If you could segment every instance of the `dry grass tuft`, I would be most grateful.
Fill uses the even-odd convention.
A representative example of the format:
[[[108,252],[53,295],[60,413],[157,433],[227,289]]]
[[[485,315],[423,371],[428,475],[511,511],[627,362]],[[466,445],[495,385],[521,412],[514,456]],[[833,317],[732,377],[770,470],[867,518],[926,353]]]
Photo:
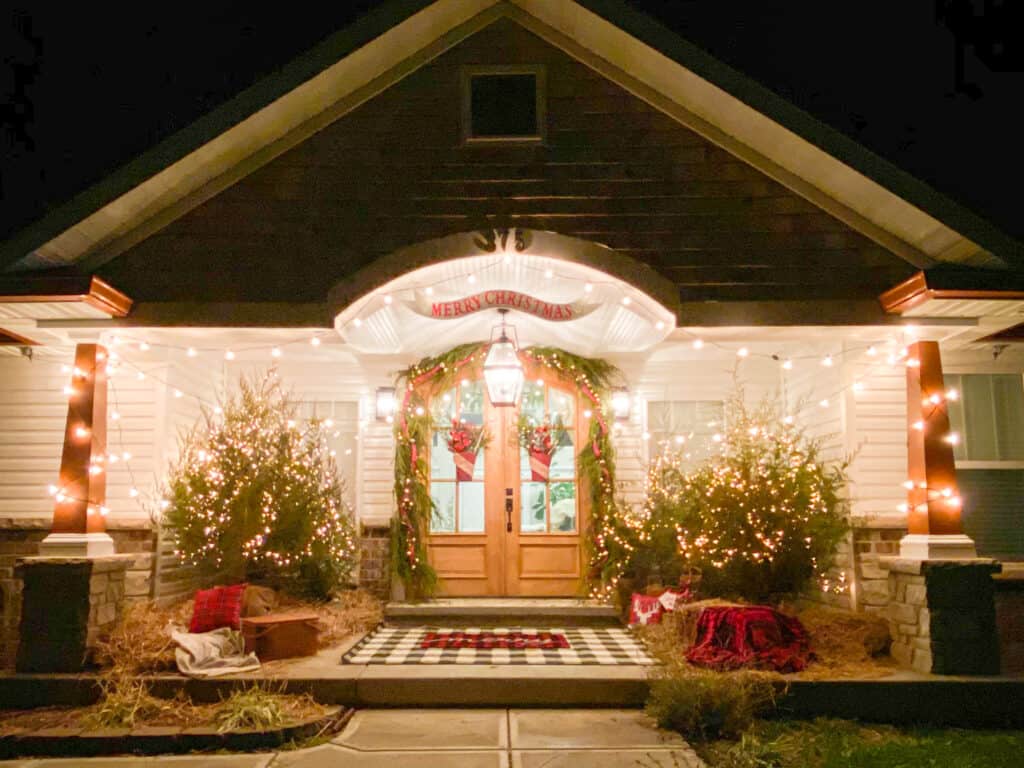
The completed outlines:
[[[243,729],[267,730],[280,727],[286,718],[282,705],[282,688],[273,691],[270,686],[255,684],[248,688],[236,690],[222,700],[215,717],[219,733]]]
[[[186,728],[215,726],[224,730],[245,727],[275,727],[295,724],[322,717],[327,713],[329,707],[317,703],[308,695],[284,695],[265,688],[254,694],[252,689],[243,689],[217,703],[195,704],[182,690],[172,699],[155,698],[144,683],[130,680],[108,680],[100,700],[92,706],[69,708],[48,708],[20,711],[5,711],[0,733],[10,730],[64,727],[87,729],[126,728],[144,726],[162,726]],[[271,710],[281,717],[268,725],[252,725]]]
[[[170,717],[176,722],[181,720],[181,709],[191,706],[190,702],[160,699],[151,695],[148,685],[138,680],[123,675],[118,677],[108,677],[100,681],[101,695],[97,703],[91,707],[81,719],[81,724],[87,728],[109,729],[114,728],[133,728],[144,723],[151,723],[161,717]]]
[[[159,607],[150,602],[139,602],[126,605],[120,621],[108,636],[98,641],[95,660],[114,677],[160,673],[175,670],[174,644],[169,633],[169,626],[187,626],[191,615],[191,601],[186,601],[167,607]]]

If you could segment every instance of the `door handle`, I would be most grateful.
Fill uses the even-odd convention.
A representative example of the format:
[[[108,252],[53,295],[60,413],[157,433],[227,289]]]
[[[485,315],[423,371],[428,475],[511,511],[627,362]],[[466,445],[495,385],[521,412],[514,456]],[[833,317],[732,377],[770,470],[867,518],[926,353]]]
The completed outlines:
[[[514,504],[512,495],[514,491],[510,488],[506,488],[505,508],[506,516],[506,532],[511,533],[513,529],[512,526],[512,515]]]

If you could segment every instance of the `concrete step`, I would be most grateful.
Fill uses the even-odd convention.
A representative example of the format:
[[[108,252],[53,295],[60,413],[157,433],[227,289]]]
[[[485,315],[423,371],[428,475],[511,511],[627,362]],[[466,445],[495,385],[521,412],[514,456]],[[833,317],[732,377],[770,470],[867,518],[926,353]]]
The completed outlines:
[[[320,702],[360,707],[642,707],[648,693],[648,668],[633,666],[606,667],[426,665],[395,666],[379,665],[362,666],[338,664],[338,649],[330,649],[311,659],[303,667],[208,679],[190,679],[178,676],[142,678],[157,696],[169,698],[184,690],[197,701],[217,702],[233,690],[250,687],[258,679],[290,693],[310,692]],[[1024,678],[1000,677],[944,677],[901,672],[882,679],[790,680],[778,702],[780,714],[797,718],[836,717],[894,723],[920,723],[991,728],[1024,727]],[[0,679],[0,721],[5,709],[25,709],[47,706],[83,706],[97,701],[102,678],[94,674],[1,674]]]
[[[451,598],[412,603],[391,602],[385,606],[385,622],[390,625],[412,625],[480,627],[499,626],[562,627],[608,627],[621,625],[620,617],[614,607],[592,601],[563,598],[524,599],[520,598]]]

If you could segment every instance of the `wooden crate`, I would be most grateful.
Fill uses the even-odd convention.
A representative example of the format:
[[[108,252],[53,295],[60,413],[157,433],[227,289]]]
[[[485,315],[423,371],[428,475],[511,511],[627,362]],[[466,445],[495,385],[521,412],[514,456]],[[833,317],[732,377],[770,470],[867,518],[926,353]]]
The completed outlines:
[[[245,652],[254,652],[261,661],[314,655],[318,648],[319,627],[317,614],[310,610],[290,613],[270,614],[242,619],[242,630],[245,640]]]

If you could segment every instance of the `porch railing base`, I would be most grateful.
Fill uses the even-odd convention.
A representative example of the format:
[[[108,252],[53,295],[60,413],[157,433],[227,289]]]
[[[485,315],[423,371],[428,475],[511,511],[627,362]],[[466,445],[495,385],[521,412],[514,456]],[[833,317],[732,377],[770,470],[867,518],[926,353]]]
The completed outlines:
[[[115,548],[113,540],[107,533],[50,533],[40,544],[39,555],[43,557],[80,558],[107,557],[115,554]]]
[[[908,534],[900,540],[900,559],[911,560],[972,560],[978,557],[975,542],[964,534],[948,535],[920,534]]]

